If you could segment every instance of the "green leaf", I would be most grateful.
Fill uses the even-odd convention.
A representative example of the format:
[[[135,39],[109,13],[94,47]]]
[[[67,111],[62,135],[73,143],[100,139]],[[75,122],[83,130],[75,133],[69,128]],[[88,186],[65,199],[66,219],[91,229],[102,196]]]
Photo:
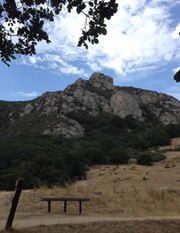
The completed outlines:
[[[79,5],[76,10],[79,15],[82,11],[82,10],[86,8],[86,6],[83,2],[83,4]]]
[[[11,54],[11,58],[14,60],[16,60],[16,57],[12,55]]]
[[[89,1],[89,4],[92,8],[94,6],[93,2]]]
[[[82,5],[78,6],[76,10],[78,14],[80,14],[82,10],[81,6]]]
[[[60,9],[57,8],[55,11],[55,13],[57,16],[60,12]]]
[[[99,40],[98,39],[94,39],[94,43],[97,44],[99,43]]]
[[[93,12],[91,8],[88,12],[88,13],[90,16],[94,13]]]
[[[105,35],[107,34],[107,32],[106,28],[102,28],[101,31],[102,34]]]
[[[88,46],[85,42],[84,45],[87,50],[88,48]]]
[[[82,10],[86,8],[86,6],[84,2],[81,6]]]

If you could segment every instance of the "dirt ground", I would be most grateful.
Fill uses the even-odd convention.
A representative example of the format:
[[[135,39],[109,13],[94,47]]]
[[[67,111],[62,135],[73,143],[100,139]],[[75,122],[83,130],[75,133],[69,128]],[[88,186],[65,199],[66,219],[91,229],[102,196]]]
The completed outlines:
[[[98,222],[79,224],[71,224],[55,225],[49,226],[41,225],[37,227],[34,227],[26,229],[17,230],[13,230],[14,233],[99,233],[97,232],[106,233],[179,233],[180,231],[180,220],[145,220],[141,221],[136,220],[132,221],[114,221]],[[0,233],[4,233],[7,231],[0,231]]]
[[[43,233],[52,232],[50,233],[61,232],[67,233],[90,232],[94,233],[101,230],[101,233],[111,232],[114,233],[147,233],[151,232],[156,233],[176,233],[180,232],[180,151],[165,151],[166,159],[151,166],[142,166],[132,163],[125,165],[103,165],[92,168],[87,175],[87,180],[82,181],[78,181],[66,188],[54,187],[50,189],[45,186],[37,189],[29,190],[23,190],[19,202],[13,226],[17,232],[25,233],[32,232]],[[39,201],[41,197],[83,197],[90,198],[90,202],[82,203],[82,215],[78,215],[78,203],[68,203],[66,216],[63,212],[63,202],[58,202],[52,203],[52,214],[47,214],[47,203]],[[10,192],[0,191],[0,230],[4,229],[5,224],[11,204],[10,200],[14,192]],[[166,149],[175,148],[180,145],[180,139],[173,139],[171,147],[161,148],[160,149]],[[29,229],[22,230],[27,227]]]

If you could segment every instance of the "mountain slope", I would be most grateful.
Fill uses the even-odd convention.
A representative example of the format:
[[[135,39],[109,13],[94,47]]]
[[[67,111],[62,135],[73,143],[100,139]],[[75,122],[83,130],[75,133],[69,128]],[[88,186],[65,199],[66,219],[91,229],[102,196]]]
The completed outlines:
[[[173,98],[164,94],[144,90],[131,87],[114,87],[112,78],[98,73],[94,73],[89,80],[78,79],[75,83],[69,86],[63,91],[51,93],[46,93],[39,97],[31,101],[21,102],[0,102],[0,189],[13,189],[15,180],[20,177],[24,177],[26,181],[25,188],[30,188],[44,184],[51,186],[54,184],[62,185],[66,185],[78,178],[82,178],[91,166],[99,164],[126,164],[131,159],[136,160],[139,165],[150,165],[154,162],[164,159],[163,154],[158,150],[158,146],[169,145],[172,137],[180,137],[180,102]]]
[[[25,131],[28,132],[34,132],[44,134],[62,135],[62,136],[67,138],[76,137],[83,137],[85,133],[85,127],[72,117],[74,114],[84,112],[94,117],[104,113],[124,118],[130,115],[137,121],[142,122],[154,119],[159,121],[166,125],[171,124],[180,124],[180,102],[174,98],[165,94],[140,89],[131,87],[122,87],[114,86],[112,78],[99,73],[93,73],[89,80],[78,79],[75,83],[69,86],[63,91],[45,93],[41,96],[31,101],[19,102],[14,102],[0,101],[0,135],[15,135]]]

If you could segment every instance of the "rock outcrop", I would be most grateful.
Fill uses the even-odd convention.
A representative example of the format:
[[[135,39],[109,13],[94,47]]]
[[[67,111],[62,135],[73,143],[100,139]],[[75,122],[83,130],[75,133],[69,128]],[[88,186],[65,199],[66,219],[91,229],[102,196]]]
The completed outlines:
[[[104,74],[96,73],[95,73],[90,77],[89,82],[93,87],[94,87],[101,90],[113,90],[114,88],[113,83],[113,79],[111,77],[103,75]]]
[[[66,138],[73,137],[83,137],[84,133],[84,129],[81,124],[71,117],[71,114],[85,111],[92,116],[96,116],[102,112],[110,114],[116,115],[122,118],[126,117],[130,115],[135,119],[139,121],[145,121],[148,114],[153,115],[156,119],[165,124],[180,124],[180,102],[174,98],[165,94],[140,89],[131,87],[124,87],[114,86],[112,78],[99,73],[93,73],[89,80],[84,80],[80,78],[73,84],[67,87],[64,91],[52,92],[47,92],[34,100],[22,102],[14,102],[0,101],[0,135],[6,135],[17,134],[23,131],[38,132],[44,134],[48,134],[61,135]]]
[[[119,91],[118,91],[114,94],[111,97],[110,107],[111,107],[112,114],[118,115],[118,116],[123,118],[127,116],[127,115],[131,115],[136,119],[142,120],[142,111],[139,106],[139,100],[138,96],[129,93],[122,90],[121,90]]]

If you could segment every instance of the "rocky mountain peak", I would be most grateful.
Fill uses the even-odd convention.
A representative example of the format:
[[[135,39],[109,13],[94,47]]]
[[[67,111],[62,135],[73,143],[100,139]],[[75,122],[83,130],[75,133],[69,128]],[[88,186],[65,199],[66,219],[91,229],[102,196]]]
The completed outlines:
[[[98,88],[102,90],[107,90],[105,89],[112,90],[114,89],[113,83],[113,79],[112,78],[101,73],[93,73],[90,78],[89,81],[90,84],[96,88]]]
[[[75,83],[67,87],[64,91],[50,92],[46,92],[41,96],[31,101],[22,102],[12,102],[0,101],[0,135],[10,135],[19,133],[22,131],[39,132],[37,133],[48,134],[61,135],[66,138],[71,137],[83,137],[85,130],[82,124],[73,118],[73,114],[78,114],[84,112],[94,117],[95,117],[102,113],[113,115],[124,118],[130,115],[135,119],[142,122],[151,117],[165,124],[180,124],[180,102],[174,98],[165,94],[145,90],[131,87],[119,87],[113,85],[113,78],[100,73],[93,73],[89,80],[77,79]]]

